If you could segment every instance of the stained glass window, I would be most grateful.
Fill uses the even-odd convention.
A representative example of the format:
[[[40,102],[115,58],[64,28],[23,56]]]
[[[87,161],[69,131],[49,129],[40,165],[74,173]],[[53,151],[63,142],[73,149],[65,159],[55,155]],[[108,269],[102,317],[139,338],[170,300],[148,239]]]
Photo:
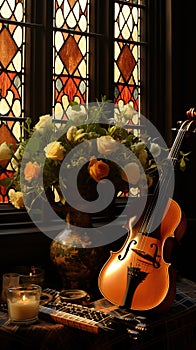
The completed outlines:
[[[147,45],[144,39],[146,35],[143,22],[145,23],[145,19],[146,1],[134,0],[127,0],[123,1],[114,1],[114,102],[119,105],[123,105],[129,103],[140,113],[131,121],[135,125],[140,125],[140,119],[137,117],[140,115],[141,107],[141,57],[142,47]],[[138,134],[139,129],[135,129],[134,132]]]
[[[140,13],[141,9],[137,6],[132,6],[138,2],[130,0],[132,1],[115,1],[114,20],[114,39],[115,37],[114,46],[114,78],[115,90],[114,94],[116,102],[123,102],[127,103],[131,101],[133,102],[133,107],[138,111],[139,103],[139,98],[140,90],[139,92],[140,72]]]
[[[64,113],[69,103],[74,100],[80,103],[84,103],[88,102],[91,79],[89,71],[89,65],[93,66],[95,75],[97,61],[95,56],[93,58],[91,44],[89,38],[95,35],[100,35],[98,28],[94,25],[95,33],[91,33],[92,23],[92,19],[89,14],[90,13],[92,1],[84,0],[54,0],[54,19],[53,48],[54,52],[53,57],[53,112],[57,118],[65,118]],[[122,105],[131,102],[134,108],[138,111],[140,103],[140,55],[141,33],[141,11],[145,9],[144,1],[134,0],[128,0],[124,1],[113,1],[108,20],[114,26],[110,32],[111,37],[107,37],[102,31],[103,36],[101,40],[112,41],[114,48],[109,52],[102,52],[99,63],[100,66],[106,64],[105,55],[113,56],[109,58],[109,62],[113,62],[113,71],[112,84],[114,89],[113,94],[113,99],[115,103]],[[101,6],[100,1],[93,1],[95,8]],[[100,38],[95,36],[95,40],[100,40]],[[105,2],[109,5],[110,1]],[[90,73],[93,74],[93,69]]]
[[[70,102],[74,100],[82,104],[88,102],[91,96],[100,98],[103,94],[108,94],[104,91],[106,84],[111,99],[117,104],[125,104],[131,102],[134,108],[140,110],[141,70],[141,47],[143,43],[141,39],[141,20],[142,14],[145,10],[145,0],[133,0],[104,1],[96,0],[54,0],[50,3],[46,0],[0,0],[0,145],[5,141],[17,147],[17,143],[22,134],[22,123],[27,116],[33,116],[35,122],[38,115],[40,103],[42,103],[42,114],[50,112],[58,119],[66,119],[66,110]],[[0,178],[12,176],[13,170],[8,163],[0,161]],[[8,200],[2,187],[0,187],[0,202]],[[46,62],[45,66],[50,67],[43,73],[43,62],[40,68],[40,56]],[[41,26],[34,36],[33,31],[36,26]],[[40,82],[39,93],[36,92],[36,88]],[[139,120],[133,122],[138,125]],[[110,65],[109,69],[103,67]],[[50,58],[52,63],[48,65]],[[47,93],[50,88],[51,93]],[[35,117],[35,108],[37,112]]]
[[[89,73],[89,19],[90,1],[86,0],[70,0],[55,0],[54,3],[54,39],[53,72],[54,98],[53,103],[55,116],[61,119],[70,102],[74,100],[81,104],[85,103],[88,99]]]
[[[0,24],[0,115],[5,119],[0,121],[0,145],[5,141],[9,144],[13,144],[13,148],[16,149],[16,144],[20,137],[22,132],[20,120],[18,119],[24,116],[24,75],[25,63],[24,58],[25,50],[25,27],[22,25],[25,21],[25,1],[16,0],[8,1],[0,1],[0,15],[1,19]],[[7,161],[0,161],[0,165],[1,169],[0,178],[12,176],[13,172],[12,170],[7,168]],[[7,201],[4,188],[0,186],[0,201]]]

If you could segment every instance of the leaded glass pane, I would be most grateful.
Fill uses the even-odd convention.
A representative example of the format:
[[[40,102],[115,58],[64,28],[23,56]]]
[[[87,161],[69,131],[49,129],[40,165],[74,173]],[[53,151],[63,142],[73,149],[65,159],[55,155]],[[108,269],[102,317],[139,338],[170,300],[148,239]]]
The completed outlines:
[[[13,21],[17,21],[16,24],[5,23],[0,23],[0,84],[1,102],[0,109],[1,115],[17,116],[22,116],[24,98],[22,95],[22,85],[24,85],[24,53],[25,29],[20,24],[21,21],[25,21],[25,1],[14,0],[10,1],[4,1],[6,0],[0,2],[0,14],[2,18]]]
[[[0,115],[3,117],[14,117],[11,121],[5,119],[0,121],[0,145],[5,141],[9,144],[13,144],[13,148],[16,150],[18,141],[22,133],[21,125],[18,121],[14,121],[15,116],[17,118],[23,117],[24,109],[24,98],[23,94],[24,88],[24,64],[25,30],[21,23],[25,21],[25,1],[17,0],[4,0],[0,2],[0,16],[2,20],[0,23]],[[13,172],[11,168],[9,168],[7,161],[0,161],[0,178],[4,178],[12,176]],[[6,192],[4,187],[0,186],[0,202],[7,202]],[[13,21],[5,23],[3,20]]]
[[[116,103],[121,104],[132,103],[133,107],[137,110],[139,109],[140,80],[140,15],[141,7],[136,5],[141,5],[140,1],[131,1],[115,1],[114,8],[114,21],[115,19],[114,28],[114,80],[115,90],[114,94]]]
[[[64,112],[67,108],[70,102],[74,100],[82,104],[87,102],[88,98],[89,74],[89,39],[88,35],[89,31],[89,11],[90,1],[86,0],[66,0],[62,1],[54,0],[54,27],[55,27],[53,39],[54,50],[53,61],[53,89],[54,93],[53,102],[53,111],[56,118],[61,119],[65,117]]]

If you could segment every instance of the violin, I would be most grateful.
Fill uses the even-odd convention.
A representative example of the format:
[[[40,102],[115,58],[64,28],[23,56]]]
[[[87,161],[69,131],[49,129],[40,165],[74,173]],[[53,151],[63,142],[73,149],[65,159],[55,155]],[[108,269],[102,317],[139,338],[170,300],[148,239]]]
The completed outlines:
[[[153,211],[157,198],[157,193],[147,200],[143,213],[135,225],[130,218],[127,224],[127,237],[121,249],[116,252],[110,252],[110,256],[100,271],[98,278],[98,286],[102,295],[113,304],[137,311],[147,311],[151,310],[161,312],[167,310],[173,302],[176,294],[176,270],[171,261],[171,255],[175,244],[181,240],[187,227],[186,217],[177,202],[170,198],[166,198],[160,223],[152,233],[149,229],[154,218]],[[196,110],[192,107],[187,113],[188,119],[182,123],[178,131],[176,138],[170,151],[168,157],[174,164],[183,138],[187,131],[192,131],[195,122]],[[140,201],[139,197],[136,201]]]

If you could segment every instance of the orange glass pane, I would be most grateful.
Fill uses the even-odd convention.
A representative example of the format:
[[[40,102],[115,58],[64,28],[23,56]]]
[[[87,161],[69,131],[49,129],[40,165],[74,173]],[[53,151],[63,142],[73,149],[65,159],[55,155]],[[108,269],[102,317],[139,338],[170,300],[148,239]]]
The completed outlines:
[[[8,19],[12,21],[12,23],[8,23],[4,22],[0,23],[0,113],[1,117],[5,116],[16,117],[24,117],[23,113],[24,109],[24,79],[25,45],[25,27],[23,27],[21,22],[25,22],[25,14],[26,0],[5,0],[0,2],[0,10],[1,18],[6,21]],[[13,144],[13,149],[16,150],[18,140],[21,135],[21,128],[17,121],[5,121],[0,122],[0,144],[5,141],[9,144]],[[8,161],[0,161],[0,178],[6,178],[14,175],[11,170],[7,170]],[[8,202],[5,189],[2,185],[0,188],[0,202]]]
[[[56,26],[54,29],[53,56],[53,89],[54,93],[53,100],[53,107],[54,115],[58,113],[58,118],[60,119],[65,117],[65,112],[71,101],[76,100],[80,103],[86,103],[87,99],[89,83],[89,39],[88,35],[89,31],[89,18],[90,0],[74,0],[62,1],[54,0],[54,6],[55,10],[54,15],[54,22]]]
[[[136,5],[140,5],[141,1],[127,1],[124,2],[120,1],[114,1],[114,8],[115,19],[114,28],[114,35],[115,39],[114,44],[114,67],[115,103],[122,102],[125,104],[132,101],[134,109],[138,110],[140,87],[140,39],[140,13],[141,9]]]

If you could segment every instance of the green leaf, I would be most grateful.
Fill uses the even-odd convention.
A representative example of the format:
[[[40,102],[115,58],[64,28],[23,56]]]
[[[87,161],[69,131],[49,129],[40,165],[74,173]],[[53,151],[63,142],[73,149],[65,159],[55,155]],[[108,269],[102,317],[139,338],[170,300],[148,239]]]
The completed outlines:
[[[71,101],[69,105],[73,108],[72,109],[76,111],[80,111],[81,109],[80,104],[76,103],[78,102],[73,101],[72,102]]]
[[[180,161],[180,169],[183,171],[185,171],[186,167],[186,163],[183,157]]]
[[[74,101],[70,102],[69,105],[73,107],[74,106],[78,105],[78,103]]]
[[[180,155],[182,155],[184,157],[188,156],[191,152],[191,151],[187,153],[185,153],[182,151],[180,151]]]

